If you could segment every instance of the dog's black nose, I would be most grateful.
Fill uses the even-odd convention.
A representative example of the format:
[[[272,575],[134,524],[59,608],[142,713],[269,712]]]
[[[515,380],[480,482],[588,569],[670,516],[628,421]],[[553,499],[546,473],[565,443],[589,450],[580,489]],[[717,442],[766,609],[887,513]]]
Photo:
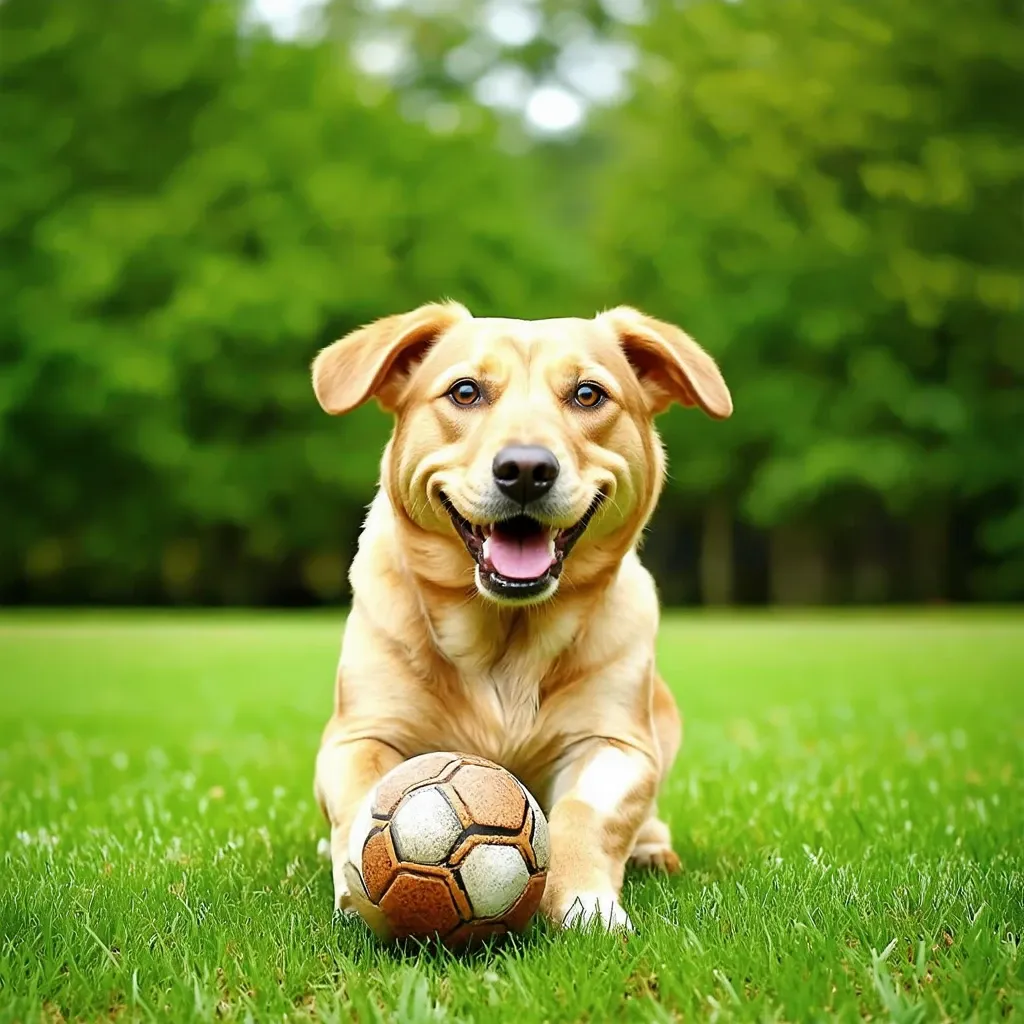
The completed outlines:
[[[499,489],[510,498],[523,506],[545,494],[551,487],[558,476],[560,468],[557,458],[548,448],[535,445],[509,445],[498,452],[493,461],[492,470],[495,481]]]

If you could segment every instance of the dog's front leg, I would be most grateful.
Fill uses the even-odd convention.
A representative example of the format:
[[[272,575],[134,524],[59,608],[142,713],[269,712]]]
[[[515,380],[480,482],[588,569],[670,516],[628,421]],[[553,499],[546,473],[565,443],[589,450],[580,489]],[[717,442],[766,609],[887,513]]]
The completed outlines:
[[[561,767],[554,780],[552,805],[549,816],[551,865],[542,908],[556,925],[569,926],[599,919],[606,929],[622,928],[632,930],[631,921],[619,901],[625,865],[641,826],[650,811],[657,787],[658,773],[656,756],[628,743],[597,737],[581,745],[572,760]]]
[[[332,739],[329,728],[316,760],[315,795],[331,827],[330,843],[336,910],[349,910],[349,889],[344,874],[344,866],[349,857],[349,836],[354,818],[364,797],[383,775],[402,761],[402,757],[394,747],[373,739],[345,740]]]

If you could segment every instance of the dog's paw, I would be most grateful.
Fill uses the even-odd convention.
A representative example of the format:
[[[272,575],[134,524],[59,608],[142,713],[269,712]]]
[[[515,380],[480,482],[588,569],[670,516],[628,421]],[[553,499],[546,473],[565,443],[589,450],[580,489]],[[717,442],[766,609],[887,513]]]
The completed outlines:
[[[330,839],[323,837],[318,841],[316,850],[319,858],[329,861],[332,861],[331,847]]]
[[[328,856],[331,861],[334,886],[335,904],[335,913],[350,915],[356,913],[351,894],[351,888],[353,884],[358,884],[358,874],[354,868],[348,861],[346,854],[346,849],[339,832],[336,828],[332,834],[332,841],[329,845]]]
[[[663,843],[638,843],[629,858],[629,864],[635,867],[655,870],[670,874],[676,873],[681,870],[681,863],[679,857],[671,847]]]
[[[343,881],[339,884],[336,883],[335,890],[335,901],[334,908],[335,916],[347,919],[357,917],[359,913],[351,894],[351,891],[346,881]]]
[[[354,910],[350,891],[347,884],[336,879],[334,900],[335,913],[350,912]]]
[[[353,901],[349,890],[346,886],[343,890],[336,890],[335,895],[334,914],[335,918],[348,920],[358,916],[358,911]]]
[[[598,922],[607,932],[620,931],[630,933],[635,930],[626,911],[611,893],[578,893],[569,901],[568,908],[561,916],[561,926],[565,928],[587,927],[593,922]]]

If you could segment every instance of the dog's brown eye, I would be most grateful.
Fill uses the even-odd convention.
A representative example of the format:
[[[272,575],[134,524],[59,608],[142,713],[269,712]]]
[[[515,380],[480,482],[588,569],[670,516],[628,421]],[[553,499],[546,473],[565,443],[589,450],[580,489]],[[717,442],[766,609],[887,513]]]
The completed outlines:
[[[482,395],[479,385],[475,381],[464,379],[455,383],[449,390],[448,395],[455,404],[462,406],[470,406],[475,404],[481,399]]]
[[[585,382],[578,385],[574,394],[574,400],[576,404],[584,408],[594,408],[601,404],[607,397],[604,391],[595,384]]]

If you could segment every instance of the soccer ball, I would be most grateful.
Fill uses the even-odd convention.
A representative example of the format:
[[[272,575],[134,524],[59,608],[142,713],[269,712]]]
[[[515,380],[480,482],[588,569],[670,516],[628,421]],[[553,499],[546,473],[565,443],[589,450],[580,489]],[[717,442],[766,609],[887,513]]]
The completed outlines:
[[[477,756],[438,752],[416,756],[393,769],[367,794],[353,823],[344,870],[354,907],[380,939],[436,937],[452,948],[475,940],[523,930],[536,912],[544,890],[548,863],[548,824],[538,804],[522,784],[502,767]]]

